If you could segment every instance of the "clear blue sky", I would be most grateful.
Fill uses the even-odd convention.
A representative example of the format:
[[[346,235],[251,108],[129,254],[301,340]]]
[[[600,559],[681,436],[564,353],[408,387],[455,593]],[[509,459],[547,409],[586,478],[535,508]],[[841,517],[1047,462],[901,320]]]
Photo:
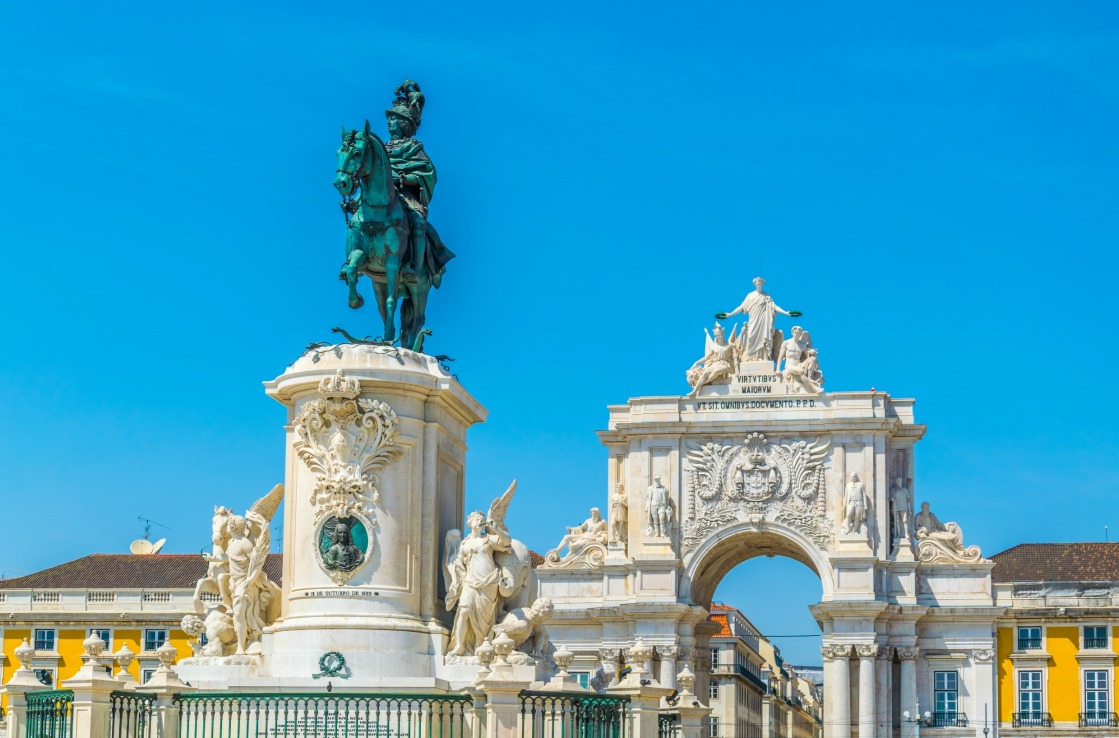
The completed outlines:
[[[393,87],[407,76],[419,80],[429,100],[421,136],[440,173],[430,217],[458,255],[430,309],[431,351],[455,356],[454,371],[492,415],[469,435],[468,506],[483,507],[516,476],[521,484],[509,518],[515,535],[543,551],[606,496],[606,457],[593,432],[606,424],[606,405],[638,395],[682,392],[712,313],[738,304],[762,262],[777,303],[804,311],[831,390],[870,388],[914,398],[929,434],[918,447],[916,494],[990,554],[1023,541],[1101,540],[1108,524],[1118,537],[1115,404],[1119,71],[1119,7],[1112,3],[585,3],[192,3],[9,3],[0,8],[0,236],[2,240],[0,373],[7,420],[0,431],[1,569],[10,577],[92,552],[123,551],[141,532],[140,513],[167,525],[168,551],[197,552],[207,543],[212,504],[244,507],[283,477],[283,410],[260,387],[337,324],[359,334],[378,332],[374,308],[350,312],[337,276],[344,226],[332,185],[339,126],[381,128]],[[814,629],[804,606],[820,596],[814,575],[793,563],[762,559],[736,569],[718,593],[769,632]],[[819,661],[815,641],[780,641],[792,661]]]

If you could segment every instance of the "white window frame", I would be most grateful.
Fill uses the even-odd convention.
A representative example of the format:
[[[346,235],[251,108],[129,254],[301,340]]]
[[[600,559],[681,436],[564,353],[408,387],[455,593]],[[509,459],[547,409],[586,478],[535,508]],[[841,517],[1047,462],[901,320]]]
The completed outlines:
[[[1107,650],[1111,650],[1111,628],[1106,624],[1101,625],[1097,624],[1085,624],[1080,628],[1081,642],[1081,650]],[[1087,628],[1099,628],[1103,630],[1105,643],[1104,647],[1095,647],[1088,649],[1086,644],[1087,640],[1086,631]]]
[[[709,738],[719,738],[719,717],[711,715],[708,719],[708,734]]]
[[[960,674],[958,669],[938,669],[933,672],[932,687],[933,685],[933,711],[938,714],[942,712],[946,715],[958,716],[961,712],[960,707]],[[955,706],[953,710],[947,710],[941,711],[937,702],[937,695],[940,693],[953,693]],[[939,689],[937,683],[937,676],[943,674],[953,674],[955,687],[954,689]]]
[[[715,700],[719,699],[721,685],[719,680],[715,679],[716,680],[710,680],[708,686],[708,692],[709,700]]]
[[[1028,711],[1022,710],[1021,693],[1022,693],[1021,682],[1021,675],[1028,673],[1036,673],[1040,674],[1040,686],[1038,690],[1025,690],[1031,692],[1039,692],[1040,696],[1040,709],[1036,711],[1044,715],[1047,711],[1047,702],[1046,698],[1047,690],[1047,682],[1048,670],[1035,668],[1015,669],[1015,695],[1014,712],[1022,713],[1027,712],[1036,712],[1032,710]]]
[[[1023,652],[1046,651],[1046,628],[1040,624],[1020,624],[1015,627],[1014,636],[1015,636],[1014,647],[1014,651],[1022,653]],[[1037,629],[1039,632],[1039,649],[1024,649],[1020,648],[1021,638],[1020,631],[1027,628],[1032,629]]]
[[[140,673],[140,685],[147,683],[158,669],[155,667],[152,668],[141,668]]]
[[[569,671],[571,677],[577,681],[579,685],[585,689],[589,689],[589,686],[591,678],[591,673],[587,671]]]
[[[1088,686],[1087,681],[1087,676],[1089,672],[1097,673],[1101,672],[1105,674],[1107,684],[1105,688],[1101,690],[1097,688],[1091,691],[1100,691],[1104,692],[1107,702],[1106,708],[1102,712],[1107,713],[1114,711],[1114,699],[1112,695],[1113,685],[1113,669],[1104,667],[1082,667],[1080,671],[1081,699],[1082,709],[1085,713],[1089,712],[1087,701]],[[1101,712],[1097,709],[1091,712]]]
[[[144,628],[142,632],[143,641],[142,652],[153,652],[163,645],[170,641],[170,628]],[[148,640],[148,632],[162,632],[164,635],[162,643],[154,649],[148,649]]]
[[[32,644],[36,651],[41,651],[49,653],[57,653],[58,641],[58,630],[54,628],[32,628]],[[51,639],[51,648],[39,647],[39,632],[47,633],[48,632],[52,634]]]
[[[719,669],[719,656],[720,648],[711,648],[711,670],[713,671]]]

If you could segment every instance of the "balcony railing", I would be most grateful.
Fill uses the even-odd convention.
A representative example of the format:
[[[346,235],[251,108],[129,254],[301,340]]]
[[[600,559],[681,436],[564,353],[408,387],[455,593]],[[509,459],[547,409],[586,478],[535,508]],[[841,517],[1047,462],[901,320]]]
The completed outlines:
[[[965,728],[969,726],[968,719],[965,713],[959,712],[937,712],[933,714],[930,727],[963,727]]]
[[[1100,711],[1079,713],[1079,727],[1109,727],[1114,728],[1119,727],[1119,716],[1114,712],[1101,712]]]
[[[1018,640],[1018,651],[1042,650],[1042,642],[1041,638],[1024,638],[1020,637]]]
[[[1108,646],[1108,639],[1105,637],[1101,638],[1083,638],[1083,649],[1106,649]]]
[[[1016,712],[1012,714],[1012,726],[1016,728],[1021,727],[1044,727],[1048,728],[1052,727],[1052,717],[1049,712]]]

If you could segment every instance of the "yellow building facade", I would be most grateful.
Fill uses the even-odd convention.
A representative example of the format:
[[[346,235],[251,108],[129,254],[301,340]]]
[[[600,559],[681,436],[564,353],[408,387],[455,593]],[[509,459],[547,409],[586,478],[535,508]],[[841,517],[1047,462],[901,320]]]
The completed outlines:
[[[160,554],[138,555],[94,554],[19,578],[0,580],[0,630],[2,683],[7,683],[20,664],[14,651],[26,640],[36,651],[31,665],[42,684],[57,687],[75,674],[82,665],[83,643],[94,630],[106,643],[106,653],[119,653],[123,647],[134,656],[127,671],[142,684],[160,664],[155,650],[169,641],[181,659],[192,654],[190,638],[180,629],[183,616],[195,612],[193,598],[195,582],[206,573],[206,563],[200,555]],[[270,555],[266,570],[275,582],[280,579],[281,555]],[[0,707],[7,709],[6,696]]]
[[[997,622],[998,736],[1119,735],[1115,682],[1116,646],[1119,635],[1119,543],[1075,544],[1023,544],[992,557],[996,564],[993,574],[996,604],[1007,608]]]

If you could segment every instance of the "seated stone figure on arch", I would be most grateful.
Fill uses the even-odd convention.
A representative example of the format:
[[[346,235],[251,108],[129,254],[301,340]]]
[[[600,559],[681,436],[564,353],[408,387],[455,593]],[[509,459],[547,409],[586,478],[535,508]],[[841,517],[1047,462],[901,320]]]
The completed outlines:
[[[802,391],[817,394],[823,391],[824,378],[819,368],[818,353],[812,344],[810,334],[799,326],[793,326],[791,338],[782,342],[779,349],[775,368],[781,372],[786,382],[790,384],[797,393]],[[785,365],[782,371],[781,366],[783,360]]]
[[[692,389],[688,396],[694,398],[705,385],[729,382],[737,368],[739,355],[742,350],[742,337],[737,334],[737,324],[732,331],[729,341],[725,336],[724,328],[717,321],[711,334],[705,328],[706,339],[704,356],[693,364],[686,372],[686,378]]]

